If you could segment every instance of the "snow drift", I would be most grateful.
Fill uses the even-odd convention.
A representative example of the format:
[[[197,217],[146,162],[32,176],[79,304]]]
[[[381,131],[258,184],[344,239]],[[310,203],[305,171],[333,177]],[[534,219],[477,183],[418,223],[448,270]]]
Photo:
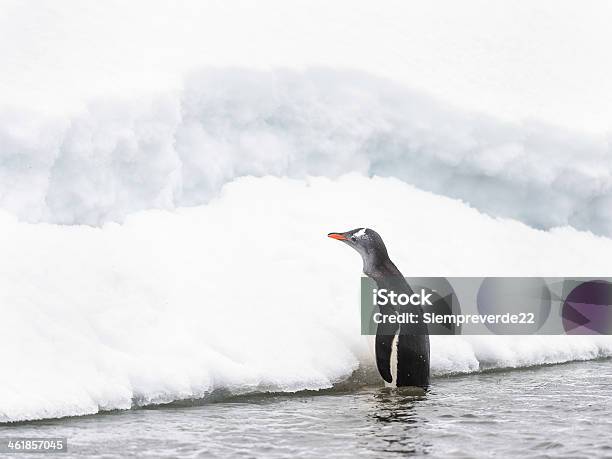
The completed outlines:
[[[360,72],[336,71],[321,68],[304,71],[258,71],[242,69],[216,69],[191,75],[182,91],[123,100],[92,101],[87,111],[69,118],[47,118],[5,109],[0,114],[0,206],[28,222],[101,225],[109,221],[121,221],[132,212],[152,208],[166,209],[204,204],[217,195],[223,185],[238,177],[271,175],[302,178],[308,175],[335,177],[348,172],[395,177],[420,188],[460,199],[491,215],[510,217],[542,229],[566,225],[612,236],[612,169],[610,139],[606,135],[580,134],[530,121],[514,124],[455,109],[424,94]]]
[[[325,236],[330,231],[371,225],[383,235],[393,258],[405,275],[611,275],[612,241],[568,228],[540,232],[515,221],[494,219],[458,201],[421,191],[396,179],[350,175],[334,179],[318,178],[295,180],[270,177],[237,179],[206,205],[169,211],[149,210],[129,216],[124,224],[108,223],[101,227],[22,223],[6,212],[0,213],[0,298],[3,314],[0,324],[0,358],[5,369],[0,373],[0,421],[11,421],[67,416],[206,396],[212,392],[291,391],[327,388],[346,379],[358,368],[372,368],[373,362],[367,338],[359,335],[359,279],[361,263],[356,254]],[[432,371],[436,375],[612,356],[612,340],[607,337],[437,337],[432,337]]]

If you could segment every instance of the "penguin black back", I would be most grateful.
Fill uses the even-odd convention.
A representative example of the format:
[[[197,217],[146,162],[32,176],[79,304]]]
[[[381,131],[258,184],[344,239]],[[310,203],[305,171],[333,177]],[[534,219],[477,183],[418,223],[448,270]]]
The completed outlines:
[[[423,311],[421,306],[409,304],[405,306],[392,306],[388,304],[379,308],[383,316],[395,315],[399,313],[412,313],[418,320],[414,324],[378,323],[375,346],[377,368],[384,380],[390,383],[393,381],[391,356],[394,343],[397,343],[397,372],[396,383],[397,387],[408,386],[427,388],[429,384],[430,360],[429,338],[427,328],[422,319]],[[390,259],[384,242],[377,232],[368,228],[362,228],[340,233],[328,233],[329,237],[344,242],[358,252],[362,256],[364,274],[374,280],[379,290],[384,289],[400,294],[412,295],[413,291],[400,271]]]

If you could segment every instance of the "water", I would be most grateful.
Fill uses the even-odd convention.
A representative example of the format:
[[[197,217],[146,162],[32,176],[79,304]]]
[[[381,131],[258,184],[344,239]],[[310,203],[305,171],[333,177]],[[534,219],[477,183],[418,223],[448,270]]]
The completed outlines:
[[[134,456],[167,457],[395,457],[414,455],[472,457],[478,455],[529,457],[567,456],[572,457],[612,456],[612,360],[600,360],[518,370],[433,379],[432,391],[423,396],[377,387],[368,387],[345,392],[332,391],[320,394],[266,395],[249,396],[195,406],[170,406],[0,426],[0,437],[15,436],[64,437],[68,439],[69,451],[55,457],[119,457]]]

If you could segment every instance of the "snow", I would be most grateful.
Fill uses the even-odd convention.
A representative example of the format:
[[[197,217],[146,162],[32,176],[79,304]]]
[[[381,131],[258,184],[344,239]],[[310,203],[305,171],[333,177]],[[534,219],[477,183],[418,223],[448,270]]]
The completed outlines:
[[[245,175],[303,178],[308,175],[335,177],[349,172],[396,177],[420,188],[460,199],[492,215],[514,218],[541,229],[569,225],[599,234],[612,235],[612,166],[609,140],[607,136],[582,134],[533,122],[514,124],[456,109],[416,91],[362,73],[314,69],[302,71],[207,70],[189,77],[181,93],[92,102],[87,111],[69,118],[44,118],[0,111],[0,207],[13,212],[23,221],[99,225],[109,221],[121,222],[132,212],[153,208],[167,209],[203,204],[216,197],[224,184]]]
[[[206,205],[172,211],[150,210],[128,216],[124,224],[109,223],[100,228],[26,223],[0,211],[0,298],[3,314],[0,324],[0,358],[7,371],[0,372],[0,421],[10,421],[77,415],[203,396],[220,389],[233,393],[252,391],[292,391],[326,388],[347,379],[356,368],[373,369],[374,361],[368,337],[361,336],[358,309],[361,262],[357,253],[325,237],[330,229],[370,226],[382,235],[393,260],[406,276],[611,275],[612,240],[565,228],[547,232],[535,230],[515,221],[490,218],[458,201],[427,193],[392,178],[365,178],[354,174],[334,179],[239,178],[225,186],[218,197]],[[586,359],[612,355],[611,337],[572,336],[482,337],[433,337],[432,342],[432,371],[434,375]],[[403,210],[407,203],[425,219],[418,225],[406,220]]]

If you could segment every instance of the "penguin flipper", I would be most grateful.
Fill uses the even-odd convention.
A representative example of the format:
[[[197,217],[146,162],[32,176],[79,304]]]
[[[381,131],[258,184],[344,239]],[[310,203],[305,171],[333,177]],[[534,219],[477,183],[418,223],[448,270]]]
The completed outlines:
[[[398,328],[397,324],[379,324],[377,331],[375,342],[375,351],[377,368],[381,376],[387,383],[391,383],[393,379],[391,371],[391,359],[392,345],[395,337],[395,333]]]

